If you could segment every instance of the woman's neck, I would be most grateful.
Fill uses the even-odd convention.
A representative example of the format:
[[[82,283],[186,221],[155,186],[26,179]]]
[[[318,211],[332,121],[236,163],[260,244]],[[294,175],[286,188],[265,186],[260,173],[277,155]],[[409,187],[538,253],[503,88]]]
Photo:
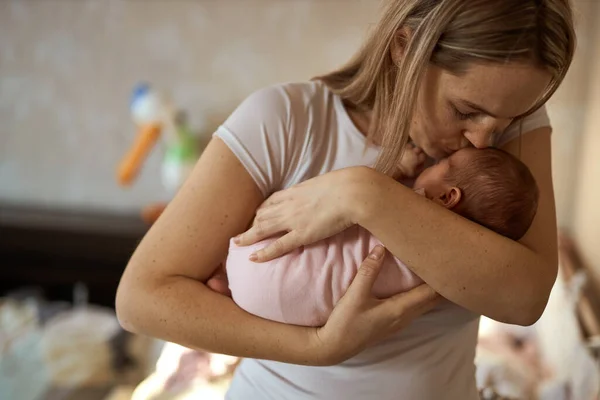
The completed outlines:
[[[380,138],[373,137],[369,137],[369,129],[372,116],[372,110],[365,111],[359,110],[355,107],[349,104],[345,101],[343,101],[343,104],[349,117],[361,134],[367,137],[375,142],[375,140]]]
[[[374,145],[381,146],[383,139],[380,132],[373,132],[369,135],[370,126],[372,115],[372,111],[362,111],[346,108],[349,116],[352,121],[360,132]]]

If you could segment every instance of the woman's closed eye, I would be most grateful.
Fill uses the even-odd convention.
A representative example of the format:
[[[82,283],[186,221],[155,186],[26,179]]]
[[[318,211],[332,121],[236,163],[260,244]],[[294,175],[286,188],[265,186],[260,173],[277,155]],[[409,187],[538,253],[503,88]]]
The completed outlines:
[[[456,117],[461,120],[466,120],[475,118],[481,114],[480,112],[464,112],[458,109],[456,106],[452,105],[452,108]]]

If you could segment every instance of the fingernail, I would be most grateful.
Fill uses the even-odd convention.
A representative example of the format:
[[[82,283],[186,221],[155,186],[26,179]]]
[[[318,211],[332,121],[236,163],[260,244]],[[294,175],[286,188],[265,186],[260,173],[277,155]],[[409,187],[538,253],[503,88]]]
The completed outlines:
[[[258,257],[256,253],[252,253],[249,257],[249,260],[252,261],[257,261],[258,259]]]
[[[382,246],[378,245],[372,250],[369,256],[369,258],[376,260],[380,259],[384,252],[384,250]]]
[[[233,240],[235,244],[239,244],[241,239],[241,235],[236,235],[238,236],[235,236]]]

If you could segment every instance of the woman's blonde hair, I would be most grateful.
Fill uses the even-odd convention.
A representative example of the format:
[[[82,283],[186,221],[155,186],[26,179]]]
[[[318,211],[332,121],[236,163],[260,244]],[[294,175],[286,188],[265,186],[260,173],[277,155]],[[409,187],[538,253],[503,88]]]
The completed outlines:
[[[515,62],[532,63],[552,73],[552,80],[544,94],[528,114],[542,106],[560,85],[572,61],[575,45],[571,6],[568,0],[388,0],[382,18],[362,48],[347,65],[329,74],[318,77],[350,107],[359,111],[373,111],[368,135],[371,139],[376,131],[381,138],[382,151],[376,165],[377,170],[392,174],[409,139],[409,131],[419,90],[427,65],[431,63],[455,74],[463,73],[471,63],[502,63]],[[391,54],[392,43],[400,37],[399,33],[409,30],[410,38],[405,41],[401,61],[396,65]]]

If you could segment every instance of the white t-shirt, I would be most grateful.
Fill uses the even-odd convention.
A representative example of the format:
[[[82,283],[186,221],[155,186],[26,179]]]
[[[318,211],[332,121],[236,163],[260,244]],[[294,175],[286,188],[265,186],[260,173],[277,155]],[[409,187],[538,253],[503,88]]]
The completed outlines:
[[[404,399],[449,399],[474,400],[479,398],[476,390],[474,359],[479,316],[447,301],[392,337],[368,348],[358,355],[337,366],[327,367],[301,366],[262,360],[245,359],[238,368],[226,398],[232,400],[286,400],[317,399],[321,400]],[[361,165],[372,166],[378,157],[379,147],[373,145],[367,146],[366,139],[352,122],[339,97],[335,95],[320,81],[272,86],[255,92],[242,103],[215,133],[235,154],[253,178],[265,196],[313,177],[342,168]],[[522,132],[549,125],[546,109],[542,108],[522,121]],[[520,131],[519,124],[513,124],[494,141],[499,146],[517,137]]]

